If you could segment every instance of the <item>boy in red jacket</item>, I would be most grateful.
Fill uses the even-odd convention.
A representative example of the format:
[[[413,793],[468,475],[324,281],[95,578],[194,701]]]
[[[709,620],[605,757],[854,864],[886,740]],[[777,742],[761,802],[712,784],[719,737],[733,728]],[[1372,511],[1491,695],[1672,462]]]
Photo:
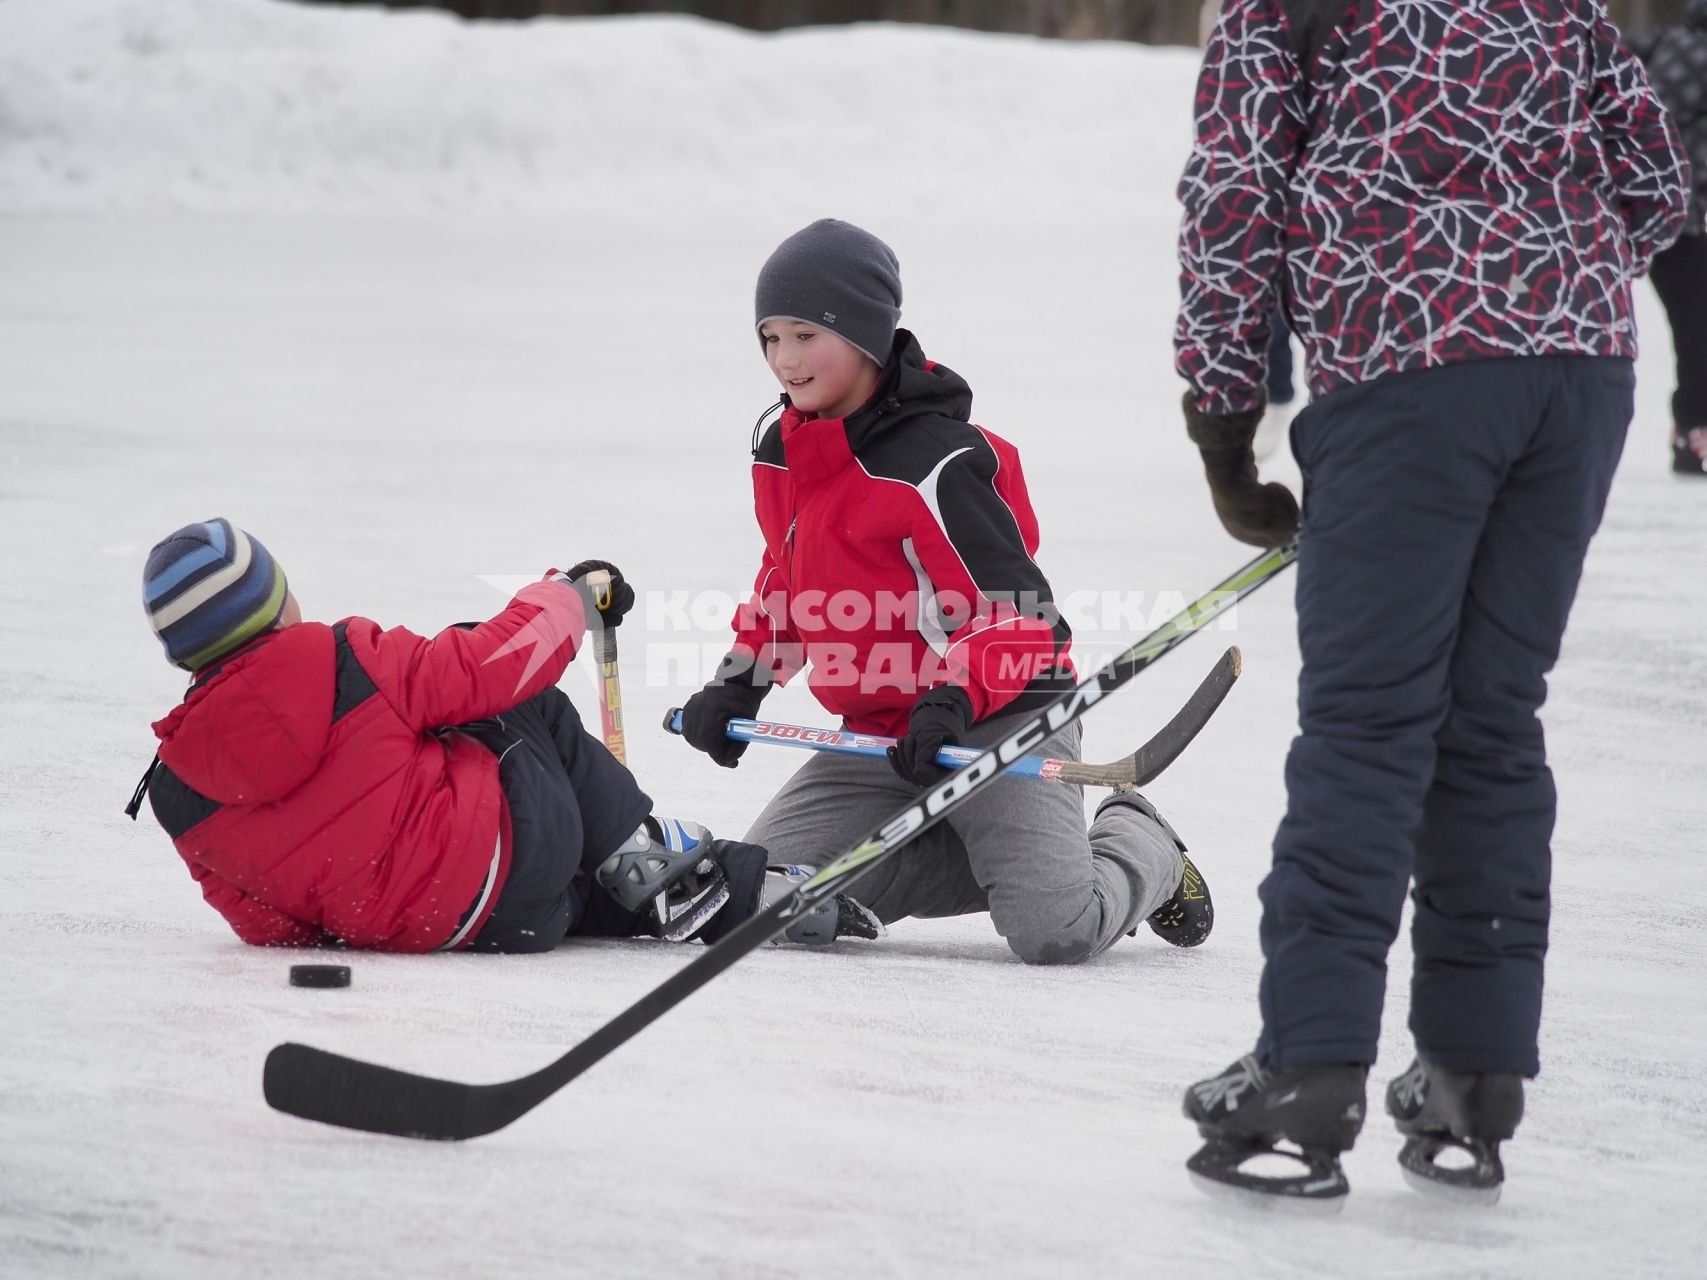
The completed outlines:
[[[527,586],[492,620],[427,638],[354,616],[332,625],[304,621],[281,568],[259,541],[221,518],[181,529],[152,549],[144,576],[144,605],[169,659],[194,676],[183,702],[154,727],[162,746],[128,811],[134,818],[144,792],[204,895],[246,943],[292,946],[332,943],[394,951],[546,951],[569,933],[717,939],[760,907],[767,881],[764,848],[712,838],[695,824],[653,818],[651,801],[599,741],[585,732],[573,705],[556,686],[590,621],[617,626],[635,598],[615,566],[591,560]],[[600,610],[585,580],[593,568],[610,572],[610,594]],[[790,936],[813,941],[822,919]]]
[[[1040,537],[1016,449],[970,420],[971,390],[956,373],[925,358],[914,335],[897,328],[902,292],[896,257],[881,240],[847,223],[825,218],[783,241],[758,276],[755,325],[767,362],[783,390],[781,416],[756,444],[752,477],[765,548],[752,600],[737,617],[735,643],[713,680],[683,708],[683,736],[723,766],[734,767],[745,746],[724,736],[730,718],[754,716],[769,689],[810,664],[812,691],[851,731],[900,737],[888,761],[815,755],[771,801],[747,836],[807,864],[833,858],[944,773],[933,761],[945,743],[987,746],[1074,682],[1067,630],[1034,557]],[[1154,931],[1175,945],[1196,946],[1213,924],[1209,895],[1177,836],[1143,796],[1122,792],[1103,802],[1087,835],[1080,789],[1004,779],[858,881],[857,894],[884,921],[988,911],[998,931],[1027,963],[1072,963],[1097,955],[1148,917]],[[1081,730],[1076,722],[1039,748],[1046,755],[1077,760]]]

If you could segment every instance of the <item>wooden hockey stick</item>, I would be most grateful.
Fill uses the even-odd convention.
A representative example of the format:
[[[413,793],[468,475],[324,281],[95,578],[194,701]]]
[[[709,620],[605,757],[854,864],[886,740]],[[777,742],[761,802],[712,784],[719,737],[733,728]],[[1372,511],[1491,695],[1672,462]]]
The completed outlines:
[[[594,636],[594,655],[599,666],[598,679],[602,739],[607,748],[619,763],[627,765],[616,635],[614,626],[601,625]],[[587,574],[586,580],[594,595],[595,606],[602,611],[611,602],[611,576],[608,570],[596,569]]]

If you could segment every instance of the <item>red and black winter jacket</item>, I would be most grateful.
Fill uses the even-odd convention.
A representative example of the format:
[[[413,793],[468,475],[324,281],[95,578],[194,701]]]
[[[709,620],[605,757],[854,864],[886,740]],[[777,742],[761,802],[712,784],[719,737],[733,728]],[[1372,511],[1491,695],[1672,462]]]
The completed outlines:
[[[912,334],[901,329],[873,396],[845,419],[811,419],[788,405],[754,450],[753,478],[756,510],[765,546],[752,600],[736,614],[734,651],[782,683],[810,662],[809,684],[823,705],[856,732],[899,736],[920,692],[949,682],[967,690],[976,720],[1040,699],[1072,678],[1069,629],[1056,610],[1050,585],[1033,558],[1040,538],[1016,449],[1000,437],[968,422],[973,394],[964,379],[926,358]]]
[[[1213,414],[1247,410],[1260,402],[1269,317],[1283,279],[1285,313],[1307,347],[1311,388],[1317,395],[1393,372],[1493,357],[1559,354],[1634,357],[1637,348],[1629,287],[1683,224],[1685,176],[1677,134],[1597,0],[1227,0],[1205,55],[1195,94],[1195,147],[1180,184],[1182,301],[1175,337],[1177,369],[1196,387],[1199,406]],[[1301,49],[1288,13],[1319,22],[1324,33],[1313,53]]]
[[[525,587],[502,613],[473,629],[449,629],[433,640],[357,617],[329,626],[305,622],[263,635],[196,678],[181,705],[153,727],[162,744],[148,789],[154,811],[206,897],[245,943],[309,946],[334,939],[359,947],[419,953],[472,940],[498,897],[511,858],[508,813],[494,754],[471,738],[442,728],[504,712],[560,679],[586,627],[577,592],[562,582],[545,581]]]

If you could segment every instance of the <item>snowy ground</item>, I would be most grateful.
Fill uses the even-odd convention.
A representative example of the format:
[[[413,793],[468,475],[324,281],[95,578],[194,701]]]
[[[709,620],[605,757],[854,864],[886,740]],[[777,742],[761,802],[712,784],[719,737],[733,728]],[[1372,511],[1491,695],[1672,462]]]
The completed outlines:
[[[1238,613],[1247,676],[1197,746],[1152,790],[1206,867],[1220,915],[1212,942],[1187,954],[1142,937],[1077,970],[1025,969],[980,919],[904,924],[878,946],[755,955],[511,1130],[462,1147],[425,1146],[314,1127],[270,1112],[259,1096],[263,1055],[287,1038],[461,1079],[496,1080],[535,1069],[692,957],[651,943],[571,944],[543,959],[356,957],[350,991],[291,990],[285,955],[241,947],[200,900],[161,832],[119,814],[179,687],[142,622],[136,584],[148,544],[178,524],[222,513],[263,536],[313,617],[361,613],[426,630],[502,606],[492,579],[607,554],[652,596],[623,633],[632,759],[662,808],[736,835],[796,760],[756,748],[728,775],[650,728],[698,682],[723,635],[671,594],[741,591],[756,553],[744,463],[748,425],[773,392],[746,327],[752,273],[777,238],[825,212],[863,220],[897,246],[907,275],[907,321],[979,390],[979,418],[1020,445],[1045,533],[1042,562],[1062,592],[1114,592],[1137,616],[1079,628],[1089,650],[1151,621],[1158,593],[1195,593],[1245,558],[1217,529],[1177,417],[1167,341],[1173,295],[1171,183],[1185,146],[1190,54],[879,29],[759,39],[683,21],[563,23],[471,31],[439,18],[287,9],[253,0],[13,0],[0,7],[0,900],[0,1276],[503,1275],[1516,1277],[1700,1275],[1707,1082],[1707,864],[1700,768],[1707,739],[1707,650],[1699,615],[1704,492],[1664,473],[1665,327],[1645,288],[1641,410],[1545,713],[1562,796],[1544,1062],[1499,1208],[1478,1213],[1419,1199],[1398,1177],[1396,1135],[1377,1120],[1347,1162],[1355,1195],[1336,1221],[1243,1214],[1199,1197],[1180,1168],[1195,1140],[1176,1110],[1181,1086],[1246,1049],[1255,1030],[1256,886],[1280,809],[1296,664],[1288,590],[1272,587]],[[1086,754],[1111,757],[1151,729],[1216,656],[1205,636],[1090,717]],[[1378,1079],[1407,1063],[1400,944]],[[822,722],[807,694],[786,690],[776,715]],[[590,709],[583,673],[565,684]]]

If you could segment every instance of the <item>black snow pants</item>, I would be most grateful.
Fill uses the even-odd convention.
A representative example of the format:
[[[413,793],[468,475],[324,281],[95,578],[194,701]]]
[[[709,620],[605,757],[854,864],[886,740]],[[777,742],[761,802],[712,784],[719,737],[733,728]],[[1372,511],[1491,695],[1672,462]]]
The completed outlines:
[[[1684,431],[1707,426],[1707,234],[1681,235],[1675,243],[1654,257],[1649,275],[1667,313],[1675,355],[1676,385],[1672,398],[1673,424]]]
[[[568,934],[630,935],[640,930],[639,918],[621,909],[592,883],[593,870],[635,831],[651,811],[652,803],[626,767],[616,761],[600,740],[585,731],[575,707],[560,689],[552,687],[498,716],[456,727],[454,731],[474,737],[499,757],[500,782],[508,803],[512,833],[512,862],[493,911],[470,946],[475,951],[532,952],[551,950]]]
[[[1262,884],[1261,1059],[1274,1066],[1375,1062],[1388,953],[1398,931],[1407,885],[1413,881],[1411,1029],[1419,1048],[1452,1070],[1536,1073],[1556,796],[1537,715],[1633,413],[1634,371],[1629,360],[1563,356],[1498,359],[1389,375],[1315,399],[1292,424],[1292,443],[1304,477],[1304,513],[1296,592],[1300,651],[1299,730],[1286,762],[1288,809],[1274,841],[1272,869]]]

